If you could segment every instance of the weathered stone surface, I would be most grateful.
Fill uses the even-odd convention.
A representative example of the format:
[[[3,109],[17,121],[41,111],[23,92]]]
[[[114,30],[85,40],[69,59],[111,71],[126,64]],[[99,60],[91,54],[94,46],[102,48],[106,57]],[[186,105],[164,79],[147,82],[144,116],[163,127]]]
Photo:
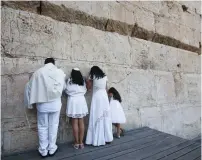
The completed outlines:
[[[188,12],[191,12],[193,14],[194,13],[201,14],[201,1],[194,1],[194,3],[190,1],[179,1],[179,4],[184,5],[188,7]]]
[[[28,82],[29,78],[30,77],[26,74],[24,75],[12,76],[12,75],[4,77],[2,77],[6,79],[6,105],[5,103],[2,107],[2,110],[4,110],[4,114],[2,114],[2,118],[7,118],[22,117],[24,116],[24,112],[22,112],[24,105],[23,105],[24,87],[27,82]]]
[[[198,126],[201,126],[201,106],[194,106],[196,107],[191,106],[187,108],[182,110],[182,114],[183,120],[184,118],[182,125],[183,123],[183,137],[190,139],[194,138],[200,135],[201,135],[201,127]]]
[[[3,133],[4,141],[2,151],[3,149],[3,153],[12,153],[22,151],[24,150],[36,148],[38,145],[38,139],[37,132],[32,130],[27,131],[21,130],[23,131],[19,131],[5,132]]]
[[[61,2],[57,5],[46,2],[42,3],[41,15],[19,10],[15,10],[6,7],[2,7],[2,60],[1,58],[2,70],[1,75],[2,83],[1,108],[4,114],[2,114],[2,145],[3,153],[11,153],[21,151],[26,149],[36,148],[38,143],[36,121],[36,108],[32,110],[25,109],[23,105],[24,86],[33,72],[44,65],[44,59],[49,56],[56,57],[56,65],[62,69],[69,78],[72,68],[79,67],[84,77],[88,76],[90,68],[94,65],[100,66],[104,71],[108,77],[108,88],[115,87],[119,92],[123,100],[122,105],[128,122],[122,126],[126,129],[131,129],[143,126],[147,126],[172,134],[191,139],[200,134],[200,111],[201,95],[200,91],[201,85],[200,79],[201,69],[201,60],[197,53],[199,48],[190,45],[196,46],[200,39],[197,34],[200,30],[193,30],[193,35],[189,33],[182,36],[172,29],[168,28],[171,32],[164,31],[161,27],[167,27],[168,22],[173,22],[173,19],[179,19],[183,12],[179,6],[171,3],[165,4],[162,9],[163,4],[159,2],[146,3],[142,2],[122,2],[116,2],[115,7],[112,2],[91,2],[79,4],[81,2],[64,2],[66,6]],[[72,129],[66,118],[66,109],[67,97],[63,95],[62,100],[63,106],[62,106],[58,137],[58,142],[72,141]],[[87,92],[86,97],[89,109],[93,92]],[[123,11],[125,16],[121,17],[121,23],[116,15],[117,11]],[[160,33],[153,31],[153,19],[156,24]],[[6,4],[16,9],[20,3],[16,5],[12,2]],[[180,36],[184,38],[189,45],[177,40]],[[191,30],[188,26],[175,22]],[[87,129],[88,120],[88,116],[85,120]],[[186,22],[186,13],[182,19]],[[26,6],[19,9],[27,10]],[[94,9],[99,8],[99,13]],[[133,9],[138,7],[138,11]],[[161,16],[157,16],[158,12]],[[148,26],[150,22],[152,26]]]
[[[41,8],[40,14],[51,17],[54,19],[65,22],[80,24],[93,27],[100,30],[114,32],[125,35],[130,35],[133,22],[128,24],[128,19],[125,17],[129,15],[129,20],[133,19],[134,14],[135,27],[134,25],[133,33],[135,28],[136,32],[132,36],[143,39],[160,43],[187,50],[196,52],[200,52],[198,45],[195,41],[193,37],[192,30],[199,30],[200,23],[198,23],[197,28],[190,28],[183,30],[179,32],[179,36],[177,36],[171,32],[167,35],[162,33],[163,34],[158,34],[158,29],[155,28],[155,24],[158,20],[154,18],[163,15],[159,15],[155,16],[153,12],[147,11],[139,7],[134,8],[134,10],[127,9],[127,7],[116,2],[112,2],[107,6],[112,9],[110,9],[110,18],[106,17],[99,17],[91,14],[88,10],[85,12],[78,9],[79,8],[77,4],[71,3],[75,7],[68,8],[65,2],[66,6],[59,3],[61,5],[56,5],[55,3],[51,3],[47,2],[41,2],[40,8]],[[172,11],[173,5],[178,6],[179,5],[172,2],[166,2],[166,7],[170,8],[170,6]],[[4,2],[4,5],[15,8],[18,4],[14,7],[11,4]],[[116,18],[117,13],[123,13],[118,17],[122,17],[121,20]],[[173,22],[180,19],[175,17],[170,19]],[[187,30],[189,31],[184,38],[183,32],[187,32]],[[166,23],[170,22],[169,17]],[[91,4],[90,2],[86,2],[84,6],[88,3]],[[191,39],[188,43],[187,39]],[[177,12],[180,10],[178,9],[175,11]],[[24,7],[23,10],[27,10]],[[107,28],[107,22],[109,23]],[[174,43],[179,43],[177,45]],[[169,12],[173,13],[169,10]]]
[[[201,75],[187,74],[185,76],[185,82],[187,86],[188,99],[189,101],[193,101],[200,102],[201,100]]]
[[[57,58],[66,59],[70,59],[71,49],[71,43],[65,43],[71,40],[70,39],[71,25],[66,25],[63,23],[59,23],[49,18],[43,17],[39,17],[36,15],[31,13],[23,12],[20,15],[16,14],[14,10],[6,9],[1,9],[5,17],[5,23],[12,22],[13,25],[3,25],[4,32],[9,33],[8,36],[3,35],[2,40],[3,38],[2,44],[4,51],[3,55],[6,53],[14,57],[26,56],[41,57],[49,57],[51,56]],[[65,52],[68,50],[70,52]]]
[[[93,28],[73,25],[72,28],[72,45],[74,56],[74,60],[85,61],[90,62],[94,61],[97,62],[101,62],[118,64],[122,64],[127,65],[125,64],[130,64],[130,46],[127,40],[127,37],[119,35],[118,33],[114,34],[100,31]]]
[[[147,108],[141,108],[140,110],[140,114],[141,118],[142,126],[150,126],[152,128],[157,129],[158,127],[158,130],[162,131],[163,121],[162,123],[161,108],[159,107],[151,107]]]

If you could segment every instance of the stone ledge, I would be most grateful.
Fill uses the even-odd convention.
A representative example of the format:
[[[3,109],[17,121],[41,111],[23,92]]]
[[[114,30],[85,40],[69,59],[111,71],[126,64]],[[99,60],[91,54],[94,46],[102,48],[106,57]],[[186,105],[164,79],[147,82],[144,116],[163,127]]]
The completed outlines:
[[[18,1],[2,1],[2,6],[6,6],[15,9],[23,10],[24,11],[28,11],[42,15],[47,16],[59,21],[72,23],[76,24],[80,24],[85,26],[89,26],[103,31],[114,32],[124,35],[138,38],[170,46],[181,49],[186,50],[200,54],[201,54],[201,48],[199,48],[184,43],[171,37],[170,37],[156,33],[152,31],[149,31],[141,27],[140,28],[136,22],[134,25],[130,25],[126,23],[115,20],[105,18],[101,18],[90,15],[84,12],[65,7],[64,5],[59,6],[48,2],[42,1],[44,2],[34,1],[26,1],[22,2]]]

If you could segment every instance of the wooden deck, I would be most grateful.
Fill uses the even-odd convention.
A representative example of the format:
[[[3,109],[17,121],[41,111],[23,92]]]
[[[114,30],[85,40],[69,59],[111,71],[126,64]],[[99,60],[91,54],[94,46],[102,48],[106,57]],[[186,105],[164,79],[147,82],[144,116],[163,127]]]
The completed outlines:
[[[161,132],[145,127],[142,128],[126,132],[126,135],[120,139],[114,139],[113,143],[111,144],[99,147],[87,146],[82,150],[76,150],[72,148],[71,144],[63,144],[59,145],[59,149],[54,157],[48,157],[44,159],[49,160],[107,160],[111,159],[120,160],[175,160],[173,159],[180,160],[201,160],[201,139],[200,137],[193,140],[186,140]],[[2,157],[3,160],[37,160],[42,159],[38,154],[37,150],[33,151]]]

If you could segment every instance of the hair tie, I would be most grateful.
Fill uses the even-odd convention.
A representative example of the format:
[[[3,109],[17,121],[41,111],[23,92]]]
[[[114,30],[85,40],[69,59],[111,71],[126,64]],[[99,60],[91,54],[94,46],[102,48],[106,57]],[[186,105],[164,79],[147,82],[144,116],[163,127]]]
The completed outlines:
[[[79,71],[79,68],[75,68],[72,70]]]

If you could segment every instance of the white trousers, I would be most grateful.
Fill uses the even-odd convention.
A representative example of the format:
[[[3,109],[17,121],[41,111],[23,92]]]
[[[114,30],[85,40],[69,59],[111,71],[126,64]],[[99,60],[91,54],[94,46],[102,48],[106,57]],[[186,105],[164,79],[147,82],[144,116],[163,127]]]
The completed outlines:
[[[37,124],[38,128],[39,144],[39,152],[43,155],[47,155],[48,151],[49,151],[50,154],[53,154],[57,149],[56,141],[57,137],[58,128],[59,122],[60,111],[54,112],[39,112],[38,110],[37,115]]]

